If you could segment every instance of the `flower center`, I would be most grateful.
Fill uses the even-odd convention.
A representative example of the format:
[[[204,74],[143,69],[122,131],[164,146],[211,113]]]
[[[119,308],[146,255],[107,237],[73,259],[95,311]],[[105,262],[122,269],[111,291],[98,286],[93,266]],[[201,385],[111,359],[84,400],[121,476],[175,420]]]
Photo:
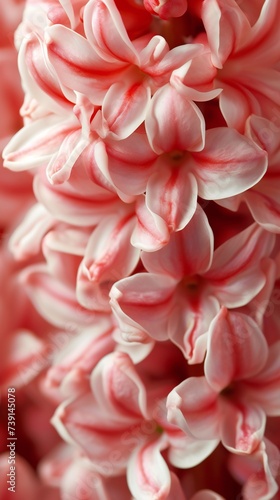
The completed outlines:
[[[191,296],[196,296],[198,293],[201,286],[202,281],[201,277],[197,275],[193,275],[193,276],[183,278],[182,282],[181,282],[184,289],[190,297]]]
[[[180,150],[175,150],[170,153],[169,154],[169,155],[173,162],[180,162],[181,164],[181,161],[184,157],[185,156],[185,152]]]

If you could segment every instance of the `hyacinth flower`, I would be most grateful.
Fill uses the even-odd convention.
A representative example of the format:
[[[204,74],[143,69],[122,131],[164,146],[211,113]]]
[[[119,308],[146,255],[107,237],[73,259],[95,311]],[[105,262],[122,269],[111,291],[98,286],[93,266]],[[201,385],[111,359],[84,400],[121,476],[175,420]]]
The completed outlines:
[[[165,382],[161,384],[159,378],[155,387],[151,379],[147,388],[139,378],[128,355],[121,353],[115,353],[103,358],[97,365],[91,375],[91,391],[81,394],[74,400],[62,404],[58,409],[53,420],[57,429],[69,443],[75,443],[81,447],[94,465],[96,471],[105,476],[114,476],[123,473],[127,466],[127,479],[130,490],[134,496],[139,498],[143,495],[172,498],[172,489],[177,487],[175,479],[170,473],[161,455],[162,450],[169,447],[169,461],[175,466],[188,468],[194,466],[212,451],[217,441],[205,446],[204,442],[198,443],[190,437],[184,435],[175,427],[165,422],[164,413],[161,409],[168,386]],[[87,419],[83,422],[79,409],[81,406],[86,408]],[[141,376],[147,379],[148,373]],[[95,443],[94,448],[90,443]],[[107,414],[112,416],[106,418]]]
[[[279,215],[280,11],[279,0],[28,0],[1,5],[1,54],[3,65],[0,94],[3,111],[0,129],[4,168],[0,169],[1,299],[1,430],[6,429],[5,410],[7,388],[13,385],[17,392],[18,463],[16,499],[21,500],[131,500],[276,500],[279,495],[280,446],[279,291],[280,274]],[[7,452],[1,441],[0,470],[0,496],[6,499]]]
[[[190,377],[173,390],[168,398],[167,405],[169,413],[169,420],[183,426],[185,418],[186,425],[183,427],[196,436],[204,439],[207,434],[213,440],[218,434],[224,445],[234,452],[249,453],[258,447],[262,439],[265,422],[265,415],[277,415],[279,410],[277,402],[279,398],[278,390],[279,366],[279,341],[268,348],[264,335],[253,321],[239,313],[229,312],[224,308],[211,324],[204,367],[205,377],[200,378]]]
[[[243,306],[250,302],[265,284],[266,279],[261,264],[262,259],[269,256],[274,244],[273,236],[254,224],[228,240],[213,252],[213,234],[203,210],[199,207],[196,213],[185,229],[173,235],[169,244],[159,251],[151,253],[142,252],[142,260],[147,272],[136,274],[115,283],[111,290],[111,304],[121,329],[127,340],[147,341],[147,337],[161,341],[169,338],[181,348],[184,354],[192,363],[201,362],[205,355],[207,332],[210,324],[222,305],[232,308]]]
[[[255,142],[262,145],[268,154],[268,162],[269,168],[265,177],[263,178],[244,194],[233,197],[226,200],[220,200],[219,203],[231,210],[236,211],[242,202],[246,203],[255,221],[268,230],[278,234],[279,232],[279,212],[278,199],[279,177],[279,156],[280,152],[279,131],[279,126],[276,115],[275,120],[270,121],[265,118],[253,115],[246,121],[246,132],[249,137],[254,137]]]
[[[261,2],[252,2],[252,7],[245,1],[243,8],[238,2],[227,0],[208,0],[203,3],[201,15],[207,35],[208,42],[211,48],[212,60],[215,67],[219,69],[217,75],[217,86],[222,86],[223,91],[220,95],[220,105],[221,111],[229,127],[233,127],[244,132],[245,120],[252,114],[256,114],[272,121],[279,110],[280,103],[278,90],[279,82],[279,63],[280,45],[277,33],[277,19],[279,19],[279,4],[276,0]]]

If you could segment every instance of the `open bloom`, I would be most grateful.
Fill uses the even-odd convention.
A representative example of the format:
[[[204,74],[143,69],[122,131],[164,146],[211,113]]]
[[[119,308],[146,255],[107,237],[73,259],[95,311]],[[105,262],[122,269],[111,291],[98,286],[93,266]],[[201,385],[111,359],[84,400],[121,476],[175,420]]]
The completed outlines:
[[[162,341],[169,338],[181,348],[187,359],[194,363],[202,361],[205,353],[207,333],[210,324],[222,305],[231,308],[239,307],[248,303],[265,286],[266,276],[261,265],[262,258],[271,254],[275,238],[255,224],[229,239],[213,252],[213,234],[205,214],[199,206],[195,214],[185,229],[172,235],[169,243],[159,251],[151,253],[142,252],[142,260],[147,272],[133,275],[114,284],[110,293],[112,307],[124,336],[128,340],[146,341],[148,337]]]
[[[176,488],[176,478],[171,474],[167,464],[162,455],[163,450],[168,449],[168,461],[179,468],[192,467],[208,456],[216,445],[216,441],[204,443],[188,436],[175,426],[169,424],[166,419],[164,402],[170,381],[160,381],[159,374],[154,382],[143,369],[136,370],[127,354],[116,352],[102,358],[91,374],[91,391],[63,403],[57,410],[53,418],[53,422],[57,429],[67,441],[76,443],[90,459],[95,471],[106,477],[120,475],[127,469],[127,479],[130,490],[135,498],[152,498],[156,495],[164,499],[171,499],[173,488]],[[141,380],[138,371],[143,375]]]
[[[237,211],[241,202],[245,202],[256,222],[269,231],[276,233],[280,232],[279,202],[278,197],[280,182],[280,145],[279,134],[280,126],[277,120],[280,115],[280,111],[273,121],[253,114],[246,122],[246,134],[267,151],[268,155],[268,168],[265,176],[250,189],[243,193],[234,197],[218,201],[224,206],[232,210]]]
[[[279,341],[269,348],[263,334],[256,324],[248,317],[239,313],[228,312],[224,307],[210,325],[204,369],[205,377],[190,377],[173,390],[168,397],[167,403],[169,420],[199,439],[221,439],[224,446],[231,451],[240,454],[250,454],[258,447],[263,438],[266,415],[279,415],[279,350],[280,346]]]
[[[257,16],[251,24],[246,14],[242,9],[242,5],[232,0],[206,0],[203,4],[201,13],[207,35],[208,42],[211,49],[213,63],[218,70],[217,79],[217,86],[223,88],[220,98],[220,108],[229,127],[233,127],[244,132],[245,122],[249,115],[253,113],[269,119],[275,118],[275,114],[279,112],[280,100],[278,91],[280,80],[279,66],[280,46],[278,34],[278,21],[280,13],[278,0],[266,0],[262,2],[250,2],[256,5]],[[257,10],[260,4],[261,9]]]

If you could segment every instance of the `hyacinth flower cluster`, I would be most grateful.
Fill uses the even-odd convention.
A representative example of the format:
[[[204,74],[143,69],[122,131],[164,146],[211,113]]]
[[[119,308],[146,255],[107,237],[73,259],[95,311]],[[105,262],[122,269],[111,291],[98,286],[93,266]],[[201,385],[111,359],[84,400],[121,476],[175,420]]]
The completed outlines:
[[[9,387],[17,389],[17,475],[16,500],[256,500],[280,499],[280,151],[280,1],[276,0],[36,0],[1,2],[2,33],[0,54],[3,70],[0,85],[2,117],[0,129],[3,166],[0,170],[0,209],[1,351],[0,355],[1,431],[6,434],[5,398]],[[7,500],[7,453],[5,438],[0,444],[0,495]]]

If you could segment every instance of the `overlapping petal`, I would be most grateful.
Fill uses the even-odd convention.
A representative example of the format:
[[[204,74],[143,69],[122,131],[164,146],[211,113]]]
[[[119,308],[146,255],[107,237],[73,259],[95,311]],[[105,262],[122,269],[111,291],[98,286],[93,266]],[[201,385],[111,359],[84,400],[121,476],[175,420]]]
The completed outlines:
[[[205,375],[211,387],[215,390],[220,392],[234,380],[245,379],[251,377],[260,371],[266,362],[268,354],[268,349],[266,340],[262,332],[254,321],[249,317],[240,313],[230,312],[223,308],[212,322],[209,330],[207,352],[205,362]]]
[[[168,245],[157,251],[157,254],[143,252],[141,258],[146,269],[151,273],[157,273],[166,274],[174,278],[179,281],[185,277],[203,273],[207,271],[211,265],[213,254],[213,233],[203,209],[198,205],[195,213],[183,231],[179,231],[178,234],[173,234]]]
[[[224,446],[231,452],[241,454],[250,454],[256,450],[263,439],[266,423],[265,412],[259,407],[255,407],[252,405],[243,405],[239,404],[226,409],[221,428],[221,438]]]
[[[217,85],[223,88],[220,98],[220,107],[228,126],[244,132],[245,121],[251,113],[266,117],[271,119],[279,108],[279,98],[277,91],[280,79],[279,71],[277,67],[280,51],[279,41],[277,37],[277,21],[279,14],[279,4],[274,0],[267,0],[262,3],[257,10],[256,19],[252,27],[246,14],[247,9],[243,12],[242,6],[233,1],[215,0],[209,0],[203,3],[202,16],[212,54],[212,59],[215,66],[220,69],[217,75]]]
[[[148,208],[143,197],[139,197],[136,204],[135,210],[137,218],[137,222],[131,238],[132,245],[136,247],[148,252],[152,251],[153,252],[160,249],[167,244],[170,238],[170,233],[166,223],[157,213],[152,213]]]
[[[51,114],[34,122],[29,123],[15,135],[3,151],[4,161],[4,165],[10,169],[19,171],[41,166],[51,159],[52,155],[56,153],[65,137],[75,129],[78,130],[78,124],[74,118],[69,121],[65,116],[64,119],[54,114]]]
[[[169,394],[167,399],[168,419],[171,423],[175,424],[186,433],[191,433],[195,438],[205,440],[211,440],[213,445],[211,452],[219,441],[220,424],[219,411],[219,407],[217,397],[217,393],[213,390],[204,377],[190,377],[184,381]]]
[[[25,259],[31,256],[39,253],[41,246],[42,238],[48,230],[50,230],[55,224],[54,218],[50,216],[43,206],[39,204],[34,204],[26,214],[24,219],[14,232],[11,237],[9,244],[11,250],[16,259]]]
[[[173,298],[177,283],[172,277],[150,273],[140,273],[129,278],[126,278],[114,284],[110,292],[111,302],[111,306],[118,318],[119,314],[119,307],[121,310],[121,321],[126,323],[125,332],[129,336],[130,326],[130,318],[133,320],[134,324],[138,325],[139,331],[144,330],[157,340],[168,340],[169,327],[173,328],[170,320],[170,316],[174,307]]]
[[[135,77],[132,72],[131,76],[127,74],[124,81],[117,82],[111,85],[103,100],[102,112],[96,118],[96,127],[101,137],[107,137],[121,140],[126,138],[132,134],[142,123],[145,119],[147,110],[151,95],[150,87],[140,78]]]
[[[170,471],[165,461],[160,452],[166,445],[163,439],[152,442],[148,442],[134,452],[129,462],[127,477],[129,488],[135,498],[152,499],[156,497],[164,499],[169,498],[168,494],[169,494],[171,483]],[[137,478],[135,482],[135,477]]]
[[[55,25],[46,30],[45,37],[49,59],[55,70],[59,80],[66,88],[85,94],[94,104],[101,104],[107,90],[114,83],[118,77],[118,73],[124,69],[125,65],[112,61],[109,63],[99,56],[92,48],[87,39],[64,26]]]
[[[235,195],[251,187],[259,181],[265,173],[267,168],[267,157],[266,152],[257,147],[253,142],[237,132],[236,130],[229,128],[217,127],[206,132],[206,141],[204,149],[198,153],[192,153],[192,165],[191,169],[196,177],[198,184],[198,194],[205,199],[218,199]]]
[[[69,328],[71,332],[79,331],[81,327],[89,326],[94,320],[97,313],[91,312],[79,305],[76,299],[75,291],[70,289],[58,279],[50,275],[46,266],[38,264],[33,267],[27,268],[23,273],[21,278],[32,301],[36,308],[43,317],[59,328]]]
[[[264,408],[268,416],[279,416],[279,378],[280,374],[279,359],[279,353],[280,345],[279,341],[270,346],[266,363],[262,370],[245,383],[247,397],[256,403],[260,404],[262,408]]]
[[[102,0],[94,1],[90,0],[86,5],[84,11],[84,27],[86,36],[98,55],[108,62],[114,62],[117,60],[128,63],[137,64],[138,60],[137,54],[128,36],[120,14],[115,4],[112,0]]]
[[[116,216],[105,219],[98,226],[92,234],[88,242],[84,257],[80,265],[77,277],[77,298],[82,305],[90,309],[110,310],[108,299],[108,294],[112,285],[118,280],[131,274],[138,262],[141,252],[130,244],[131,235],[135,224],[134,218],[129,215],[124,218]]]
[[[228,240],[215,250],[211,267],[205,274],[204,277],[211,282],[211,288],[213,292],[221,301],[227,307],[238,307],[246,304],[262,289],[265,283],[265,275],[260,264],[263,258],[270,255],[273,249],[275,242],[275,237],[264,230],[256,224],[253,224],[237,235]]]
[[[203,116],[198,107],[191,101],[189,101],[179,94],[170,84],[167,84],[155,93],[151,101],[147,114],[145,124],[148,137],[154,151],[159,154],[178,150],[181,151],[200,151],[204,146],[205,125]]]

